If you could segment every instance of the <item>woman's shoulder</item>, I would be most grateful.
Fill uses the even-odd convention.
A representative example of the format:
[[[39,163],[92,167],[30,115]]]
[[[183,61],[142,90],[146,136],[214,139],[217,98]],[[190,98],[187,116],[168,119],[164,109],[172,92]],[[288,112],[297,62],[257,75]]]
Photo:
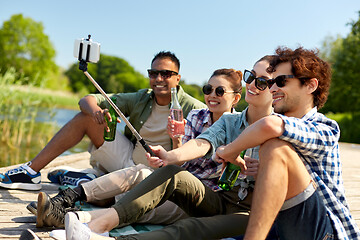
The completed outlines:
[[[243,115],[246,115],[246,111],[244,110],[240,112],[231,112],[233,113],[228,112],[224,113],[220,118],[218,121],[220,120],[222,122],[229,122],[234,123],[240,121],[242,121],[245,117],[245,119],[247,118]]]
[[[239,118],[237,117],[244,115],[242,114],[246,114],[246,111],[244,110],[240,112],[235,111],[231,113],[229,112],[227,112],[223,113],[222,117],[229,118]]]
[[[186,119],[187,119],[188,124],[193,125],[193,126],[199,124],[199,122],[200,122],[204,123],[209,121],[210,115],[210,111],[206,108],[202,109],[194,109],[190,111]]]
[[[189,112],[188,116],[193,116],[197,115],[198,116],[203,115],[210,114],[210,112],[208,108],[203,108],[201,109],[194,109]]]

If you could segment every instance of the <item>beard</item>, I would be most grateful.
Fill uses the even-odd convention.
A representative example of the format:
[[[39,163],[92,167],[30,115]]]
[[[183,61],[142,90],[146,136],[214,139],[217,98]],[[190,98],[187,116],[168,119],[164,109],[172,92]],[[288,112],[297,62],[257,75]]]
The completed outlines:
[[[285,115],[290,112],[293,112],[300,104],[301,106],[301,99],[297,96],[295,96],[291,98],[286,97],[276,104],[274,105],[273,103],[274,112],[280,114]]]
[[[285,111],[281,109],[278,109],[274,108],[274,112],[282,115],[285,115]]]

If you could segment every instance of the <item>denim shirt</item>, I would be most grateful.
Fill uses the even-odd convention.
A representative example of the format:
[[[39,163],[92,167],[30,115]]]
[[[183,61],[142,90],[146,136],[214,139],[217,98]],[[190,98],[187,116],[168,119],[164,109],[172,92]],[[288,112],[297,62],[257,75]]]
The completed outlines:
[[[223,145],[226,145],[234,141],[242,132],[249,125],[246,119],[246,115],[248,108],[247,108],[241,112],[231,113],[225,113],[209,128],[204,132],[196,138],[207,140],[212,146],[208,153],[205,156],[205,158],[211,158],[215,153],[217,148]],[[247,184],[254,181],[254,178],[251,176],[247,176],[246,179],[238,179],[237,184],[241,184],[239,191],[239,197],[241,201],[246,197],[247,193],[247,188],[252,185]],[[251,154],[247,156],[255,159],[259,159],[259,146],[251,149]]]

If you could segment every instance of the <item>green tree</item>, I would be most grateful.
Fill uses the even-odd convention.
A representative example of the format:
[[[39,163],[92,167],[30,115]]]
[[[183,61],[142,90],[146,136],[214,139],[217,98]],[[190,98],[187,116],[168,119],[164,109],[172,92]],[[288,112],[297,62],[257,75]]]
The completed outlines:
[[[335,37],[329,35],[328,37],[327,35],[322,43],[320,54],[320,57],[325,60],[331,63],[333,63],[336,55],[338,51],[340,51],[342,44],[343,39],[340,34]]]
[[[109,93],[120,92],[133,92],[138,90],[142,88],[146,88],[150,85],[148,79],[134,69],[126,60],[117,57],[101,54],[99,62],[96,64],[88,64],[88,71],[91,75],[103,89],[104,91]],[[71,88],[75,92],[89,93],[93,93],[97,91],[95,87],[91,83],[82,72],[82,71],[78,69],[78,63],[74,63],[64,74],[69,78]]]
[[[243,111],[248,105],[249,104],[245,101],[246,89],[245,87],[242,87],[241,99],[240,100],[236,106],[235,105],[235,110],[239,112]]]
[[[43,85],[46,79],[50,77],[50,74],[57,71],[57,67],[54,61],[55,54],[55,50],[48,37],[43,31],[44,29],[42,23],[36,22],[30,18],[25,17],[21,14],[17,14],[12,16],[9,20],[4,22],[2,27],[0,30],[0,68],[2,74],[12,67],[14,67],[18,73],[22,74],[25,78],[23,84],[31,83],[37,86]]]
[[[202,85],[201,87],[195,84],[186,84],[184,80],[180,80],[180,84],[186,93],[187,93],[193,97],[203,102],[204,102],[204,94],[202,92]]]
[[[333,71],[332,82],[329,96],[327,104],[324,109],[325,110],[336,112],[350,112],[352,115],[356,112],[360,112],[360,34],[360,10],[359,13],[359,19],[350,23],[351,31],[348,36],[341,40],[337,40],[333,42],[333,47],[329,56]]]
[[[338,90],[335,90],[338,84],[336,84],[337,80],[334,80],[334,72],[336,72],[333,65],[336,60],[337,55],[342,51],[343,38],[339,35],[335,38],[331,36],[327,36],[323,42],[322,45],[320,53],[320,57],[330,63],[332,67],[333,76],[332,77],[332,81],[329,93],[329,96],[327,101],[324,106],[320,111],[324,113],[331,112],[341,112],[341,104],[338,98],[344,97],[335,95]]]

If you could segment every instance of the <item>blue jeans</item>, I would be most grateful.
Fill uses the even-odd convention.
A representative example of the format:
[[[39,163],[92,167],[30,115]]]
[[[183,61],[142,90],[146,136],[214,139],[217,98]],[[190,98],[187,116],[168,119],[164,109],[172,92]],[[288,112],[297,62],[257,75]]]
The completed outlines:
[[[316,191],[306,200],[288,209],[279,212],[277,217],[275,227],[276,225],[278,236],[279,234],[280,239],[303,240],[329,240],[334,239],[334,229],[331,222],[330,218],[327,213],[327,211],[323,202]]]

